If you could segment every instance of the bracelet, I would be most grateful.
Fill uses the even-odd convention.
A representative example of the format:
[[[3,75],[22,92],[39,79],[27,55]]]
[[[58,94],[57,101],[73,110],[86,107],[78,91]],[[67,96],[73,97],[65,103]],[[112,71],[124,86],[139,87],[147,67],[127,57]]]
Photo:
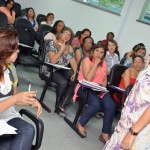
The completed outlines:
[[[137,133],[134,131],[133,132],[132,126],[129,130],[130,134],[136,136],[139,134]]]

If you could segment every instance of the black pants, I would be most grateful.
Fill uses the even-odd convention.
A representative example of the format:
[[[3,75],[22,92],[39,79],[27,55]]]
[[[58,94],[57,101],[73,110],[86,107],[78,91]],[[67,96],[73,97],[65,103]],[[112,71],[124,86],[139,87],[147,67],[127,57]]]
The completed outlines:
[[[58,70],[54,72],[53,75],[52,80],[57,84],[56,93],[56,101],[55,108],[60,107],[66,107],[66,106],[70,101],[73,95],[74,91],[74,84],[71,80],[70,82],[70,78],[73,74],[73,71],[71,70]]]

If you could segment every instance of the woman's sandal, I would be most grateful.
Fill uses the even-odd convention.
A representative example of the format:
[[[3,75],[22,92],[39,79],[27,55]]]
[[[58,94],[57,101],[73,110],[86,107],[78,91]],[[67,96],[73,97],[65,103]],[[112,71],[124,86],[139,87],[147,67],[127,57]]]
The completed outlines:
[[[79,123],[77,123],[77,126],[76,126],[78,130],[78,131],[83,137],[87,137],[87,133],[86,130],[81,130],[79,126]]]
[[[64,112],[66,111],[64,111],[59,107],[53,112],[55,112],[61,117],[66,117],[68,115]]]

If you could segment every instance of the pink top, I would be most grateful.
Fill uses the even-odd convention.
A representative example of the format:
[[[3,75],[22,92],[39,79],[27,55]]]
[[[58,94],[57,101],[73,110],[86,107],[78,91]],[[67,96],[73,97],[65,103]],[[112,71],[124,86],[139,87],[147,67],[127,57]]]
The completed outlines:
[[[9,19],[7,20],[13,20],[11,19],[15,18],[15,13],[16,12],[12,11],[12,15],[10,14],[10,10],[9,12],[5,7],[1,6],[3,7],[0,7],[0,11],[6,14],[7,18]]]
[[[106,74],[106,67],[107,69],[106,65],[106,61],[104,60],[102,64],[103,65],[97,68],[95,76],[93,80],[91,81],[99,84],[100,84],[104,85],[103,84]],[[80,69],[78,77],[78,80],[83,80],[84,78],[82,66],[81,64]],[[77,95],[78,89],[80,88],[80,84],[77,84],[75,91],[75,93],[73,97],[74,102],[78,96]],[[86,60],[89,65],[90,63],[91,69],[92,67],[94,63],[94,62],[89,59],[89,57],[87,57],[83,60]]]

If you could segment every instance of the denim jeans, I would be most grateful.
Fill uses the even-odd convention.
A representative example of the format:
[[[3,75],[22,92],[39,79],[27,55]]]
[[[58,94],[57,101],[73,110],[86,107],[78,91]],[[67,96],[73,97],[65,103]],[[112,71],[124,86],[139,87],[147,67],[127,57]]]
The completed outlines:
[[[32,144],[34,137],[35,131],[33,126],[27,122],[20,118],[14,118],[8,121],[9,126],[10,125],[18,129],[16,130],[17,134],[10,135],[6,135],[0,136],[0,150],[31,150]]]
[[[85,125],[90,119],[91,118],[99,112],[102,107],[104,110],[103,126],[102,131],[103,133],[110,134],[111,130],[112,123],[114,118],[115,107],[115,103],[114,102],[110,96],[109,93],[105,94],[103,98],[100,98],[98,95],[98,94],[91,90],[88,90],[87,101],[88,106],[83,113],[79,121],[82,126],[86,126]],[[81,100],[83,99],[84,101],[85,95],[85,90],[81,87],[80,87],[77,94],[78,94],[78,96],[82,98]]]

